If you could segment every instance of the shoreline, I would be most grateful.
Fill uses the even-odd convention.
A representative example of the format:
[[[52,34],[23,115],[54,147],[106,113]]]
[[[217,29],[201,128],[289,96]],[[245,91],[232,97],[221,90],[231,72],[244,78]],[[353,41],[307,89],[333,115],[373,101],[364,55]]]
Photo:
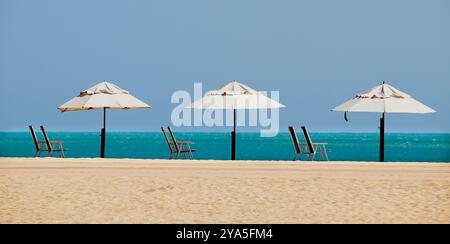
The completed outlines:
[[[205,224],[224,223],[450,223],[450,163],[406,163],[346,162],[238,161],[234,162],[213,160],[181,161],[134,159],[116,159],[0,158],[0,223],[176,223],[180,224],[193,223]]]
[[[62,158],[58,157],[20,157],[22,156],[14,157],[4,157],[0,156],[0,165],[2,161],[9,161],[14,160],[21,161],[37,161],[41,160],[46,161],[83,161],[87,160],[111,162],[116,161],[125,161],[129,162],[133,161],[140,162],[156,162],[154,161],[170,163],[181,162],[204,163],[212,163],[217,162],[233,164],[241,164],[239,163],[248,164],[291,164],[295,165],[300,164],[319,164],[323,165],[344,164],[374,164],[378,165],[405,164],[450,164],[450,161],[437,162],[425,161],[387,161],[383,162],[373,161],[352,161],[348,160],[342,161],[323,161],[295,160],[297,161],[289,160],[256,160],[242,159],[244,160],[237,159],[233,161],[232,160],[212,159],[196,159],[192,160],[178,159],[179,160],[173,159],[171,160],[163,158],[116,158],[84,157],[66,157]]]

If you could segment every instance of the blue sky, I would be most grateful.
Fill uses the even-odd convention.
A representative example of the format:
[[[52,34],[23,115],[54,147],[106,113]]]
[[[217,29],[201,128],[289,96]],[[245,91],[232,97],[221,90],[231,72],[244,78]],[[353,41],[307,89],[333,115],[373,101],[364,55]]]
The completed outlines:
[[[281,111],[281,127],[304,124],[314,131],[377,131],[379,114],[350,114],[350,123],[345,123],[342,114],[330,112],[331,108],[349,99],[356,93],[367,90],[385,80],[439,112],[428,115],[388,115],[387,131],[450,132],[450,0],[384,0],[372,1],[350,0],[271,1],[253,0],[201,1],[197,0],[121,1],[106,0],[48,1],[0,0],[0,131],[26,130],[27,124],[46,125],[49,130],[76,131],[82,130],[95,131],[101,127],[101,111],[59,113],[56,108],[80,91],[106,79],[132,92],[132,94],[153,106],[152,110],[111,111],[108,116],[109,130],[142,131],[155,131],[162,125],[170,125],[170,114],[175,105],[170,102],[171,94],[178,89],[192,91],[194,82],[203,81],[206,89],[215,89],[232,80],[238,80],[258,90],[280,90],[281,102],[288,107]],[[184,128],[178,130],[217,131],[226,129]]]

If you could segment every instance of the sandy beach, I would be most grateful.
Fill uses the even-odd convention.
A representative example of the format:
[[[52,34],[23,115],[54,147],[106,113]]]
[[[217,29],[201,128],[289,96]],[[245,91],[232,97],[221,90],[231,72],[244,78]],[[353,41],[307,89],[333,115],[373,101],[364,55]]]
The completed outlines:
[[[424,163],[397,163],[311,162],[189,161],[143,160],[125,159],[65,159],[43,158],[39,159],[21,158],[0,158],[0,223],[450,223],[450,164]]]

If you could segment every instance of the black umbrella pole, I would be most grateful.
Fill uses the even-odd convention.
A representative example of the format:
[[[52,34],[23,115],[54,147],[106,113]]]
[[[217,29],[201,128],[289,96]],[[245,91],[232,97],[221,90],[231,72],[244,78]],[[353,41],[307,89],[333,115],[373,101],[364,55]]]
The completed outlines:
[[[106,140],[105,136],[106,138],[105,133],[105,128],[102,128],[101,131],[101,158],[105,158],[105,138]]]
[[[104,108],[103,124],[103,128],[101,130],[101,158],[105,158],[105,150],[106,134],[106,108]]]
[[[236,117],[237,113],[236,115],[236,110],[234,110],[234,129],[232,133],[232,160],[236,160]]]
[[[384,149],[385,139],[385,116],[384,112],[381,119],[380,117],[380,162],[384,162],[385,160],[385,153]]]

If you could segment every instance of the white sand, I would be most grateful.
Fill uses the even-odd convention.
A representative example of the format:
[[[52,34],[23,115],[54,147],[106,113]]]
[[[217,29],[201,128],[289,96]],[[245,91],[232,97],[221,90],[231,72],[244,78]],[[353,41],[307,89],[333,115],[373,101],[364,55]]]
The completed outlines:
[[[313,163],[298,162],[194,161],[137,160],[131,159],[118,160],[86,159],[36,159],[0,158],[0,223],[450,223],[450,164],[412,163],[351,163],[347,162]]]

